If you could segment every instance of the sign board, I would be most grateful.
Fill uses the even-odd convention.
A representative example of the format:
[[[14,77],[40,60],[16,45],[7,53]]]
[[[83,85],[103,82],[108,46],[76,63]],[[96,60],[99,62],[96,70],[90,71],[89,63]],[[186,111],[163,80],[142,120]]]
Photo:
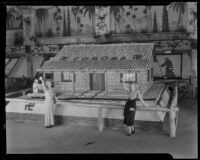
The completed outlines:
[[[71,104],[66,102],[66,104],[56,104],[54,110],[54,115],[66,116],[83,117],[97,117],[97,108],[95,107],[83,107],[84,104]],[[9,102],[6,107],[6,112],[16,113],[20,113],[37,114],[44,114],[44,106],[43,102],[40,102],[40,103],[36,101],[30,102],[15,102],[11,101],[13,102]]]
[[[40,103],[30,102],[32,103],[27,102],[29,103],[25,102],[9,102],[6,107],[6,112],[22,113],[40,114],[44,114],[44,105]]]

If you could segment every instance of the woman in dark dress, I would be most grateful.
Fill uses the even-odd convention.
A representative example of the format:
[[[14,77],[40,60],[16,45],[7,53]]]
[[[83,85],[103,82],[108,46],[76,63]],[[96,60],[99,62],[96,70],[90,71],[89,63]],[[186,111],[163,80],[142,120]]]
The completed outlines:
[[[129,92],[130,94],[129,93],[129,98],[126,103],[124,109],[124,123],[127,127],[128,128],[128,132],[127,136],[131,136],[130,135],[135,133],[134,123],[135,117],[136,105],[136,101],[139,97],[139,99],[146,108],[147,106],[148,105],[144,102],[143,97],[140,91],[137,86],[133,83],[131,85],[131,91]]]

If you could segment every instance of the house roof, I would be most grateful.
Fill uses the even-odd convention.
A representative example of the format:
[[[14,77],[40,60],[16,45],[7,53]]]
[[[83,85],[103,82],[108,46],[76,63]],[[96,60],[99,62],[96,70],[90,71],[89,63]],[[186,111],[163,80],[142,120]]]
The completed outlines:
[[[147,69],[149,64],[149,61],[147,60],[104,60],[106,61],[101,60],[97,61],[93,60],[89,60],[85,61],[86,60],[83,60],[79,61],[52,61],[48,62],[41,67],[38,71],[74,71],[78,70],[82,71],[91,70],[138,70]]]
[[[119,69],[117,70],[124,69],[133,69],[135,70],[140,69],[144,69],[148,68],[154,45],[153,43],[125,43],[124,44],[120,44],[86,45],[74,45],[64,46],[59,53],[48,61],[44,63],[42,67],[38,69],[39,71],[50,70],[54,71],[59,70],[96,70],[111,69],[109,70],[115,69],[113,70]]]

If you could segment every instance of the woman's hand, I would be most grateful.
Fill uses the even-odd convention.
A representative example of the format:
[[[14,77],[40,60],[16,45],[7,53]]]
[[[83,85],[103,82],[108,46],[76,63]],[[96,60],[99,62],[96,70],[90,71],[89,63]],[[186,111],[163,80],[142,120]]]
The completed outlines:
[[[58,98],[56,97],[54,97],[57,102],[58,100]]]
[[[39,80],[43,81],[43,77],[39,77]]]

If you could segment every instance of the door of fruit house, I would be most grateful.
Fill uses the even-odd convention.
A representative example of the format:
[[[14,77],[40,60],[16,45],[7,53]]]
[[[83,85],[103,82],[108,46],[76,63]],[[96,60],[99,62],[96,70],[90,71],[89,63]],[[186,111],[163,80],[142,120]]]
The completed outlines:
[[[105,77],[104,73],[91,73],[90,76],[90,89],[93,90],[105,90]]]

